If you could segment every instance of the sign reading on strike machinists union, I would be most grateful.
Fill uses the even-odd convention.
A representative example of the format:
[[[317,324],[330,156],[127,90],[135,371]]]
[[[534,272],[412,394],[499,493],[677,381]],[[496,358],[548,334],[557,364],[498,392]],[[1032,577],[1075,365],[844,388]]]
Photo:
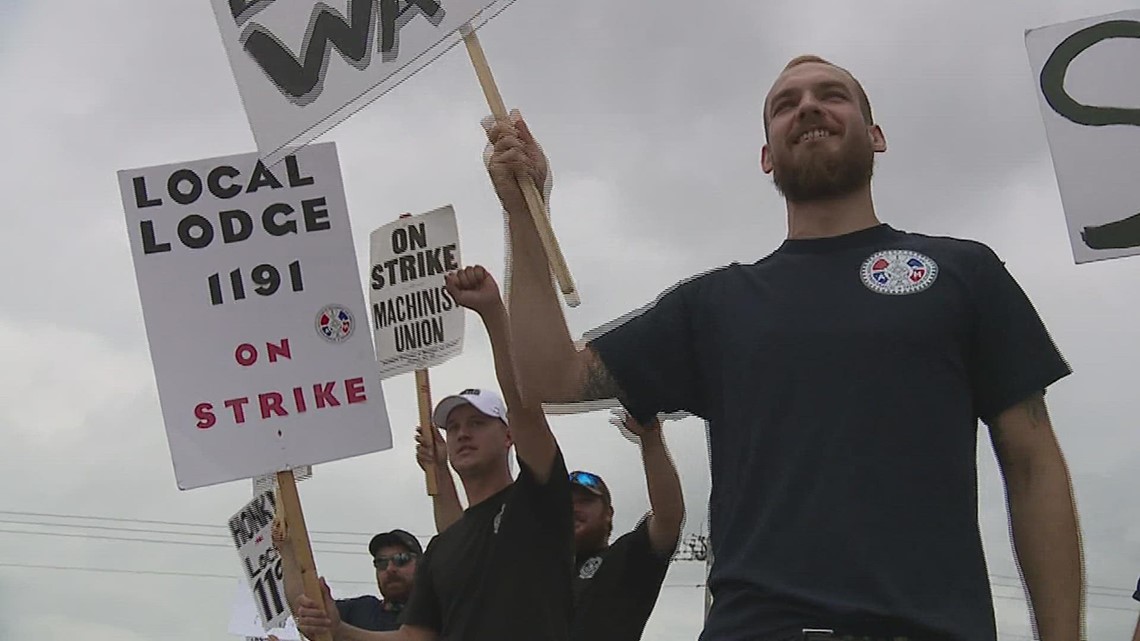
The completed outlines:
[[[177,483],[182,490],[247,478],[391,448],[391,434],[375,359],[335,146],[326,143],[307,147],[270,169],[254,153],[123,171],[118,175],[148,340]]]
[[[439,365],[462,352],[465,321],[464,310],[456,304],[444,286],[445,274],[460,267],[459,239],[454,209],[449,205],[418,216],[405,217],[373,231],[370,238],[369,292],[371,319],[377,357],[383,378]]]

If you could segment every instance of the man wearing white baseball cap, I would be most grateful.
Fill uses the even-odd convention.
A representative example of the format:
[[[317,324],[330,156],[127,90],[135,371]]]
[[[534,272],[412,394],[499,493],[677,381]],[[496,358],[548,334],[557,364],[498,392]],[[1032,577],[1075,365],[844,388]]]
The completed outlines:
[[[481,267],[469,267],[446,276],[446,288],[456,302],[480,314],[490,336],[497,378],[507,404],[495,393],[484,389],[468,389],[442,400],[433,414],[432,438],[440,444],[460,478],[470,505],[456,521],[433,538],[417,565],[415,588],[402,614],[403,626],[393,632],[370,632],[342,623],[322,578],[325,608],[304,596],[296,614],[298,627],[309,639],[327,631],[338,641],[485,641],[491,639],[539,641],[568,641],[571,616],[574,545],[569,473],[540,405],[515,380],[506,310],[494,279]],[[512,479],[508,460],[511,447],[515,447],[520,469],[517,479]],[[442,485],[451,481],[446,462],[436,467]],[[447,432],[446,442],[438,436],[437,427]]]

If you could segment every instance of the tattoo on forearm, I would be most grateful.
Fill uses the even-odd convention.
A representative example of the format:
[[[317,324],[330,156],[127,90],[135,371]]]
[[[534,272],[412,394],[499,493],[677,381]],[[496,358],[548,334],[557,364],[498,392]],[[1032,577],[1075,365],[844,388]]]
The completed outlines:
[[[595,356],[590,361],[588,365],[585,380],[582,387],[580,401],[590,401],[616,398],[622,401],[623,395],[618,385],[601,360]]]

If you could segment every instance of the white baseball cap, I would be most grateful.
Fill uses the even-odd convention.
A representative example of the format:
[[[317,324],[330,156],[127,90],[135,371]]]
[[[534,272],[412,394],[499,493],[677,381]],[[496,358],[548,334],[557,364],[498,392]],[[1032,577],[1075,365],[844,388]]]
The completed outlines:
[[[470,404],[485,415],[494,418],[507,422],[507,411],[503,400],[495,393],[489,390],[472,388],[464,390],[456,395],[449,396],[441,400],[435,409],[432,418],[437,427],[444,428],[449,414],[456,408],[465,404]]]

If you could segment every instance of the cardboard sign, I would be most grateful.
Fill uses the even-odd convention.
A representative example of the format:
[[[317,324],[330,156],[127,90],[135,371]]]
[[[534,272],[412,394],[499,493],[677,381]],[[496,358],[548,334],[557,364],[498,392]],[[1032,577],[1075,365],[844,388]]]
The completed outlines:
[[[1121,69],[1134,69],[1140,61],[1140,11],[1134,10],[1031,30],[1026,33],[1026,43],[1057,179],[1075,261],[1081,263],[1140,254],[1140,182],[1136,178],[1136,167],[1140,166],[1140,83],[1123,79]]]
[[[315,0],[211,0],[226,50],[258,148],[272,165],[288,146],[301,146],[318,137],[443,54],[460,40],[455,32],[467,22],[477,28],[514,0],[340,0],[319,2]]]
[[[246,580],[239,580],[236,586],[228,629],[229,634],[243,638],[247,640],[267,641],[269,633],[275,636],[281,641],[301,641],[301,636],[291,616],[279,627],[267,629],[264,625],[262,616],[259,612],[254,597]]]
[[[243,572],[254,598],[255,605],[266,630],[281,627],[291,615],[286,600],[281,557],[272,544],[271,534],[273,521],[276,511],[276,500],[273,492],[267,491],[255,497],[228,521],[228,527],[238,552]]]
[[[465,321],[464,312],[445,289],[445,274],[461,267],[457,225],[454,209],[449,205],[418,216],[403,218],[372,231],[370,240],[369,292],[371,319],[377,359],[380,365],[381,378],[439,365],[462,352]]]
[[[190,489],[349,457],[391,448],[391,435],[372,344],[335,146],[328,143],[307,147],[272,170],[250,154],[123,171],[118,174],[145,323],[168,440],[179,488]]]

